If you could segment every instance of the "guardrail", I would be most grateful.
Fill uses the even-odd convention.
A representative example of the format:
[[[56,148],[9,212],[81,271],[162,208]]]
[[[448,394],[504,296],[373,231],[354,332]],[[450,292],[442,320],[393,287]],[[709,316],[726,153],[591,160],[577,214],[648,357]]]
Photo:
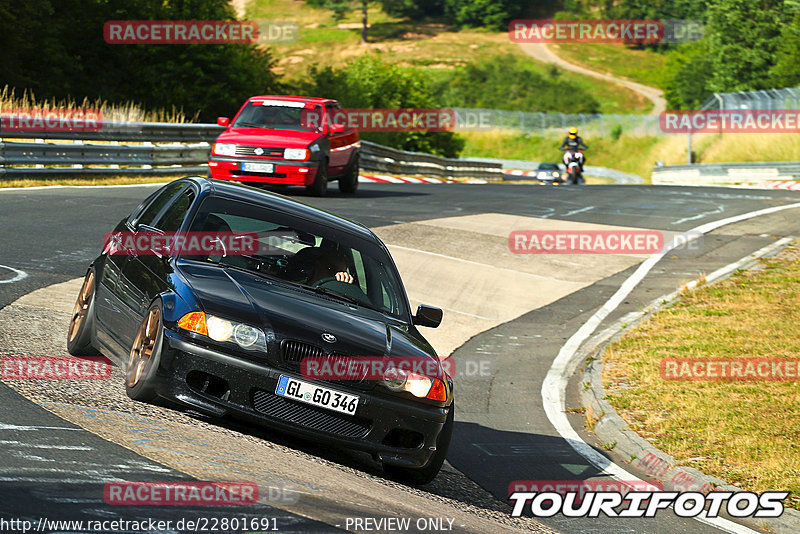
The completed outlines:
[[[3,132],[0,137],[15,139],[35,139],[37,142],[0,142],[0,178],[51,175],[102,174],[129,175],[204,174],[208,172],[207,163],[210,145],[225,128],[210,124],[136,123],[106,123],[96,131]],[[362,140],[361,153],[361,168],[365,170],[401,174],[425,174],[444,178],[469,177],[501,180],[502,176],[502,165],[451,159],[426,154],[399,150]],[[48,142],[55,140],[69,140],[73,143]],[[119,144],[128,142],[140,144]]]
[[[440,177],[469,177],[502,180],[503,166],[497,163],[458,159],[450,159],[428,154],[398,150],[362,140],[361,159],[361,168],[399,174],[419,174],[432,175]]]
[[[651,179],[653,184],[666,185],[692,185],[755,184],[770,180],[794,180],[800,178],[800,162],[749,162],[747,163],[722,163],[658,166],[653,168]]]

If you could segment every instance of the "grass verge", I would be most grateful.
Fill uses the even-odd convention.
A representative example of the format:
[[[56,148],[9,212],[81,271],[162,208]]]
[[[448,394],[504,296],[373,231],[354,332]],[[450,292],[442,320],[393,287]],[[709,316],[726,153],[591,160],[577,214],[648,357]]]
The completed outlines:
[[[0,189],[5,188],[19,188],[60,185],[67,186],[90,186],[113,185],[124,185],[158,183],[164,183],[179,179],[180,175],[172,176],[158,176],[154,177],[134,176],[102,176],[58,178],[36,179],[4,179],[0,180]]]
[[[771,259],[762,260],[758,269],[739,272],[724,281],[683,294],[675,304],[661,311],[610,346],[604,357],[603,379],[609,401],[633,429],[679,461],[750,491],[782,490],[791,492],[787,505],[800,510],[800,426],[796,423],[800,410],[800,382],[755,381],[743,382],[666,381],[660,377],[659,364],[662,358],[799,358],[800,340],[795,331],[800,318],[800,250],[796,244]]]
[[[638,49],[617,43],[567,43],[552,45],[558,55],[571,63],[582,66],[591,70],[622,77],[650,86],[657,87],[662,83],[662,77],[667,61],[667,56],[645,49]]]

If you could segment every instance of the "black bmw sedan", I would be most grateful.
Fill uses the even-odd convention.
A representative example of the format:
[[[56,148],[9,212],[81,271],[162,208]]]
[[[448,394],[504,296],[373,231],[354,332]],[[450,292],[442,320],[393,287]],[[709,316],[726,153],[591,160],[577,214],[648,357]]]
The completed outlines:
[[[369,452],[382,463],[388,476],[424,485],[436,476],[446,456],[453,427],[453,383],[417,326],[436,327],[441,323],[442,310],[422,304],[413,315],[395,265],[385,245],[367,227],[284,197],[241,185],[194,177],[175,181],[156,191],[107,235],[103,252],[89,267],[68,330],[68,350],[72,355],[105,354],[126,370],[125,390],[132,399],[199,411],[215,417],[232,417],[325,443]],[[309,373],[324,368],[328,373]]]

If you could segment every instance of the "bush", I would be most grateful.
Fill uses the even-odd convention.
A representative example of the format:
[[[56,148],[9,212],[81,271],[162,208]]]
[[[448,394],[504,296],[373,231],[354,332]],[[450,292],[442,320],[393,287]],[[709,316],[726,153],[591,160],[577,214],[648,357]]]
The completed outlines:
[[[378,54],[370,54],[353,59],[342,68],[336,69],[329,67],[321,68],[311,67],[307,81],[297,83],[297,90],[304,94],[322,96],[338,100],[344,108],[356,109],[365,108],[383,109],[406,108],[434,108],[441,107],[428,77],[420,70],[404,68],[384,62]],[[405,150],[426,152],[448,157],[457,157],[465,142],[451,132],[366,132],[361,135],[364,139]]]
[[[469,107],[534,112],[599,113],[600,105],[590,94],[580,87],[570,82],[561,80],[559,69],[552,67],[548,67],[545,74],[540,73],[527,61],[511,55],[493,57],[458,68],[450,76],[439,82],[444,105],[454,107]]]

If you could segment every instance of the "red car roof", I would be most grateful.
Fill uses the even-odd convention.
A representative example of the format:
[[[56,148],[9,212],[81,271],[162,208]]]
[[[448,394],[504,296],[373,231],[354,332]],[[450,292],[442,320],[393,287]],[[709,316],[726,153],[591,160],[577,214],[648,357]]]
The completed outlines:
[[[313,97],[297,96],[275,95],[262,95],[250,97],[248,100],[259,99],[272,99],[292,101],[315,103],[319,103],[322,104],[330,102],[336,102],[332,99]]]

